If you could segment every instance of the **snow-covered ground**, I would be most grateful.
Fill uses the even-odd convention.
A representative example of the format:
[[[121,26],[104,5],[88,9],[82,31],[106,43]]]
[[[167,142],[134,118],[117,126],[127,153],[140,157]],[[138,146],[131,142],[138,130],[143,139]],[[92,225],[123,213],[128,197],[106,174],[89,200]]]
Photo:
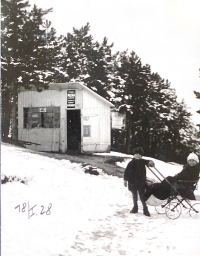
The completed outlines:
[[[95,176],[84,173],[79,164],[72,163],[66,160],[58,160],[35,154],[21,148],[2,144],[1,169],[2,174],[28,178],[27,185],[17,182],[7,183],[1,186],[2,242],[1,250],[2,256],[62,256],[93,255],[98,256],[111,255],[115,256],[120,255],[172,255],[191,256],[200,255],[200,213],[193,218],[184,212],[177,220],[169,220],[166,215],[158,215],[154,208],[150,206],[151,217],[144,216],[141,208],[139,214],[130,214],[129,212],[132,207],[132,200],[130,192],[123,185],[123,179],[107,175]],[[183,166],[172,164],[168,164],[154,159],[157,167],[165,176],[179,172]],[[126,166],[126,161],[117,165]],[[195,192],[200,193],[199,189]]]

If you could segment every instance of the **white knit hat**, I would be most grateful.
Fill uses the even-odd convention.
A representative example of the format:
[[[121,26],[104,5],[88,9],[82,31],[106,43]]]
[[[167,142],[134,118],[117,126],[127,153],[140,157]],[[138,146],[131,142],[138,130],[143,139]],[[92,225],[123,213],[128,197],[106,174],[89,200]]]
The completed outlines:
[[[194,160],[198,163],[199,163],[199,159],[197,155],[194,153],[190,153],[188,157],[187,156],[187,161],[190,160]]]

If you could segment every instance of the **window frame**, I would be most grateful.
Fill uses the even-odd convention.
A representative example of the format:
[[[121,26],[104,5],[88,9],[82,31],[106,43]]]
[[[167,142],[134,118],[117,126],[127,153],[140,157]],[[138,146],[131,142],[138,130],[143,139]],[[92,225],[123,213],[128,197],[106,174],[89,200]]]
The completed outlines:
[[[91,137],[91,125],[83,125],[83,137]]]
[[[23,110],[23,128],[26,129],[43,128],[47,128],[51,129],[60,128],[60,107],[56,107],[50,106],[52,107],[24,107]]]

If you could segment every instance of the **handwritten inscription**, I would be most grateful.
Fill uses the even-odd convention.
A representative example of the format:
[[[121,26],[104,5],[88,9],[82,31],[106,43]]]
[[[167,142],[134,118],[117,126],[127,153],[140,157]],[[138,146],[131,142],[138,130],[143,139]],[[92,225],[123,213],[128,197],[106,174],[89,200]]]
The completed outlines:
[[[35,216],[39,214],[40,215],[50,215],[51,213],[52,204],[51,203],[46,207],[42,205],[41,206],[37,206],[37,204],[36,204],[31,207],[29,203],[28,201],[28,203],[24,203],[20,205],[20,204],[14,208],[19,210],[19,213],[28,213],[28,216],[29,220],[32,216],[36,215]],[[39,207],[40,209],[38,210],[37,208]]]

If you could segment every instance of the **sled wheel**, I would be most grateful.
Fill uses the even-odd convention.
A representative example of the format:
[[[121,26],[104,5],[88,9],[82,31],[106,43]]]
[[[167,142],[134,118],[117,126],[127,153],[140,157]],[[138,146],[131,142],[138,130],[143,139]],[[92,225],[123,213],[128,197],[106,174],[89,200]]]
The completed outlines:
[[[166,214],[169,219],[177,219],[181,214],[181,208],[180,204],[177,204],[177,202],[170,202],[166,207]]]
[[[157,205],[159,206],[155,206],[155,209],[158,214],[165,214],[166,212],[165,205]]]
[[[199,212],[200,214],[200,203],[196,203],[192,205],[189,211],[189,213],[191,217],[195,217]]]
[[[181,212],[184,214],[188,214],[190,210],[190,209],[192,206],[190,202],[191,201],[186,198],[182,199],[178,199],[181,200]]]

